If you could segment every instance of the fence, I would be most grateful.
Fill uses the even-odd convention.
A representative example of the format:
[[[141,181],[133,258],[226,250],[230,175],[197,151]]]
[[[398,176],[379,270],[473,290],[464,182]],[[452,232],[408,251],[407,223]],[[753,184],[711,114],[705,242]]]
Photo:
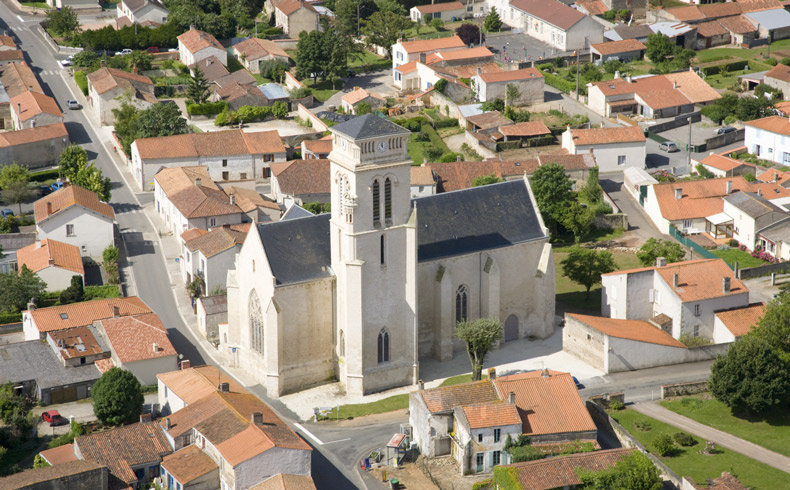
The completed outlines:
[[[785,273],[790,272],[790,262],[779,262],[781,263],[768,264],[756,267],[740,269],[736,272],[739,279],[747,279],[767,275],[773,273]]]
[[[672,120],[650,126],[645,129],[652,133],[660,133],[668,130],[687,125],[690,117],[692,123],[701,121],[701,112],[695,112],[693,113],[683,114],[675,117]]]
[[[683,245],[690,248],[701,256],[710,259],[716,259],[720,258],[686,236],[672,225],[669,226],[670,235]],[[728,267],[734,270],[734,265],[727,263]]]
[[[705,151],[710,150],[731,144],[737,141],[744,141],[745,135],[745,129],[743,128],[732,132],[715,136],[710,138],[705,141]]]

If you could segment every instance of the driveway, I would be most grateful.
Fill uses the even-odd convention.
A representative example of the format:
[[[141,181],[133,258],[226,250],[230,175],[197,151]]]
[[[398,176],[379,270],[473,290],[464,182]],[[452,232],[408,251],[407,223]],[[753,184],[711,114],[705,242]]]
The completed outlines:
[[[32,412],[36,417],[38,421],[37,430],[40,437],[51,435],[55,436],[67,433],[70,429],[69,423],[58,426],[52,427],[41,419],[41,414],[46,411],[51,410],[57,410],[64,419],[69,420],[72,416],[74,421],[83,424],[88,422],[92,422],[97,420],[93,410],[92,400],[89,398],[73,402],[49,405],[44,407],[34,407]],[[158,402],[158,397],[157,393],[150,393],[145,395],[145,403],[144,410],[150,410],[150,405]]]
[[[628,237],[626,238],[628,246],[640,246],[650,238],[667,239],[671,237],[662,234],[654,225],[644,210],[623,187],[623,173],[601,174],[600,183],[605,192],[613,199],[622,212],[626,214],[628,218]]]

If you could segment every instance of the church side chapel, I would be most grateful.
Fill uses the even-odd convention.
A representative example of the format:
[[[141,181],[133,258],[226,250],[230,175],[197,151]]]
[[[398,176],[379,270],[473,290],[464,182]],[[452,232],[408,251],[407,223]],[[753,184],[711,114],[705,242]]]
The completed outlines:
[[[418,382],[419,360],[431,357],[444,361],[465,353],[465,345],[454,336],[456,322],[494,316],[504,323],[504,342],[529,336],[548,338],[554,331],[554,268],[551,244],[526,178],[416,199],[410,199],[410,160],[407,151],[409,131],[385,119],[368,114],[331,127],[333,147],[331,153],[332,213],[254,225],[237,256],[235,270],[228,271],[228,327],[219,337],[230,364],[248,369],[274,397],[336,379],[343,382],[349,394],[366,394]]]

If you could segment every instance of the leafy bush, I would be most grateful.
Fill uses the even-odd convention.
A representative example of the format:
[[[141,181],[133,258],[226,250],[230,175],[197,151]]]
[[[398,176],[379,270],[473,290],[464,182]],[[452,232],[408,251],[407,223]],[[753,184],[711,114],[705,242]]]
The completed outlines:
[[[705,179],[710,179],[714,177],[714,174],[710,171],[702,164],[698,164],[695,168],[695,169],[700,176],[701,177]]]
[[[575,83],[566,80],[556,75],[543,72],[545,83],[567,94],[575,90]],[[580,92],[583,92],[584,87],[580,87]]]
[[[612,400],[609,404],[609,407],[613,410],[618,411],[624,409],[624,403],[619,400],[614,399],[616,400]]]
[[[436,128],[441,128],[456,127],[460,124],[459,123],[457,118],[445,118],[447,119],[442,119],[434,123]]]
[[[748,60],[738,60],[732,62],[709,66],[701,67],[700,71],[706,76],[714,75],[719,73],[722,71],[731,72],[741,70],[748,65]],[[770,64],[769,61],[772,60],[774,61],[773,67],[776,63],[776,60],[772,58],[768,60],[767,59],[766,63]]]
[[[290,91],[290,99],[302,99],[312,95],[312,91],[309,87],[303,86],[304,87],[299,87]]]
[[[458,157],[462,155],[460,155],[455,153],[445,153],[440,157],[439,161],[445,163],[453,162],[457,161]]]
[[[220,113],[227,109],[227,102],[223,101],[216,102],[206,102],[202,104],[187,104],[187,110],[190,115],[215,115]]]
[[[765,60],[765,63],[771,66],[776,66],[778,63],[776,59],[774,58],[767,58],[769,59]]]
[[[635,429],[640,431],[643,432],[648,432],[653,429],[652,428],[652,424],[648,422],[642,422],[638,421],[633,424]]]
[[[108,285],[96,286],[84,286],[84,301],[88,301],[94,299],[116,298],[120,297],[120,292],[117,285],[107,284]]]
[[[426,158],[427,158],[429,162],[434,162],[438,160],[442,155],[442,150],[433,146],[430,146],[425,149],[424,154]]]
[[[739,242],[735,239],[730,239],[728,243],[729,246],[734,248],[739,246]]]
[[[545,63],[537,65],[537,68],[542,72],[549,71],[553,71],[554,67],[555,66],[550,63]]]
[[[87,75],[82,71],[74,71],[74,79],[76,83],[83,93],[83,95],[88,95],[88,86]]]
[[[608,203],[604,202],[600,202],[595,205],[594,210],[596,216],[600,215],[611,214],[612,214],[613,210],[611,206]]]
[[[447,79],[441,78],[435,83],[434,88],[434,89],[440,93],[444,93],[445,90],[448,84],[448,83]]]
[[[686,433],[681,431],[674,434],[673,437],[674,441],[681,446],[685,447],[689,447],[697,444],[696,439],[692,436]]]
[[[18,323],[22,322],[22,313],[0,313],[0,325],[12,323]]]
[[[275,60],[262,61],[264,62],[259,63],[259,72],[262,77],[274,80],[279,80],[283,73],[288,69],[288,65],[283,62]]]
[[[656,438],[653,442],[653,447],[657,450],[658,454],[664,457],[669,456],[674,453],[676,449],[676,445],[672,438],[669,434],[662,434]]]
[[[428,121],[425,117],[421,116],[412,118],[392,120],[394,123],[399,125],[413,132],[417,132],[421,131],[422,124]]]

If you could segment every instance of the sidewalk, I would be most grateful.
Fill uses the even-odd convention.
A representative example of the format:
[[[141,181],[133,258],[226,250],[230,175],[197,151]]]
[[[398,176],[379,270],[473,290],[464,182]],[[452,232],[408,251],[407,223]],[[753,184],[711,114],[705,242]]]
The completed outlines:
[[[712,441],[721,446],[749,457],[785,472],[790,472],[790,458],[769,450],[763,447],[700,423],[665,408],[654,402],[646,402],[633,405],[634,409],[643,414],[674,426],[709,441]]]

